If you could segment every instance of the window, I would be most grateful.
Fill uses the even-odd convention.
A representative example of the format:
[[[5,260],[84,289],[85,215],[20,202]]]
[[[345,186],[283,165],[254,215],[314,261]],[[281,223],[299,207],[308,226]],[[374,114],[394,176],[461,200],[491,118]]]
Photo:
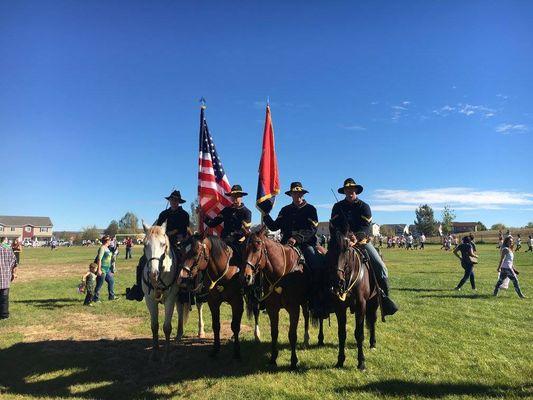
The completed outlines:
[[[44,227],[41,227],[40,230],[40,232],[48,232],[48,228]]]
[[[25,231],[29,233],[30,231],[31,233],[32,228],[30,226],[26,226],[25,229]]]
[[[0,232],[4,231],[4,227],[2,226],[0,226]]]
[[[10,228],[11,231],[15,231],[15,228],[13,227]]]

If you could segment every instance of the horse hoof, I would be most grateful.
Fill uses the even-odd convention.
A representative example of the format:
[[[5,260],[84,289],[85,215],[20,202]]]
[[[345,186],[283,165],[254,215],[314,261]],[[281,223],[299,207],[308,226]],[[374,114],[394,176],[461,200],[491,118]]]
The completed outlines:
[[[269,361],[269,365],[273,367],[277,367],[277,361],[274,359],[270,359]]]
[[[338,361],[335,366],[335,368],[343,368],[344,364],[343,362]]]
[[[374,344],[375,345],[370,345],[370,349],[371,351],[375,351],[376,349],[376,345]]]
[[[259,336],[256,336],[255,339],[256,344],[257,343],[261,343],[261,340]]]
[[[367,368],[366,367],[364,363],[359,363],[357,367],[358,370],[363,371]]]
[[[203,332],[198,333],[197,337],[201,339],[205,338],[205,332],[201,331]]]
[[[177,342],[181,342],[183,338],[183,335],[178,335],[175,337],[175,341]]]
[[[325,345],[324,341],[322,340],[321,339],[318,343],[318,347],[324,347]]]
[[[291,364],[290,366],[290,370],[293,371],[297,371],[298,369],[298,368],[297,364]]]

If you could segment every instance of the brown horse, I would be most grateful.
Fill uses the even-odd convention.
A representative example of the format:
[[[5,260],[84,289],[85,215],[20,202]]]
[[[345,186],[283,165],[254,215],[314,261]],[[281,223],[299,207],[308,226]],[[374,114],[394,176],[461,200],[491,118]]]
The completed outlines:
[[[345,359],[346,325],[347,317],[347,308],[356,315],[356,323],[354,335],[357,343],[358,355],[358,369],[365,370],[365,359],[363,350],[365,314],[367,319],[367,324],[370,334],[370,349],[375,348],[376,343],[375,332],[375,325],[377,318],[377,310],[379,306],[379,298],[374,277],[371,270],[365,253],[356,248],[350,246],[348,239],[342,233],[337,233],[331,240],[326,257],[328,266],[333,272],[335,293],[332,294],[335,311],[338,323],[338,329],[339,349],[337,367],[343,367]]]
[[[223,301],[229,303],[232,309],[232,317],[231,328],[233,332],[234,348],[234,358],[240,359],[240,348],[239,337],[241,321],[244,308],[244,300],[241,292],[242,286],[238,267],[230,265],[233,251],[223,240],[215,236],[205,236],[197,234],[192,236],[180,246],[182,254],[182,269],[179,279],[194,278],[199,274],[203,277],[203,290],[207,292],[207,300],[212,316],[212,326],[214,334],[214,346],[210,356],[216,356],[220,350],[220,307]],[[258,336],[258,331],[256,325],[256,339]]]
[[[302,267],[299,263],[299,255],[295,249],[289,246],[285,246],[268,238],[265,233],[264,225],[257,233],[251,233],[247,239],[243,258],[246,263],[244,274],[245,283],[249,286],[253,284],[258,274],[262,274],[264,294],[262,298],[269,316],[271,329],[271,355],[270,364],[275,365],[278,354],[277,343],[278,337],[279,311],[283,308],[288,311],[290,320],[289,333],[289,338],[291,349],[291,370],[297,367],[298,359],[296,354],[297,330],[301,306],[303,310],[305,325],[305,333],[304,344],[309,342],[309,313],[307,305],[308,281],[304,275]]]

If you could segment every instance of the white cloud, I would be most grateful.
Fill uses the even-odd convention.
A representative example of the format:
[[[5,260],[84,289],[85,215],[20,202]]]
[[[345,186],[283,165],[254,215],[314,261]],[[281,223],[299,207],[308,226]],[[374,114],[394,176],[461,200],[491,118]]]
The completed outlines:
[[[376,105],[380,103],[377,101],[373,101],[369,104],[374,105]]]
[[[421,204],[428,204],[437,210],[441,209],[445,205],[449,205],[456,210],[495,209],[500,209],[515,206],[529,206],[533,205],[533,193],[529,193],[510,191],[504,191],[476,190],[471,188],[453,187],[447,188],[416,190],[400,190],[380,189],[375,191],[373,198],[375,202],[372,208],[376,210],[387,211],[394,211],[413,210]]]
[[[495,113],[495,110],[482,105],[478,105],[464,104],[464,105],[460,103],[458,104],[459,108],[459,112],[468,116],[481,112],[488,113]]]
[[[454,113],[462,114],[468,116],[476,114],[482,114],[486,117],[491,117],[496,115],[496,110],[482,105],[476,105],[459,103],[454,106],[446,105],[438,109],[433,110],[433,113],[444,117]]]
[[[407,108],[403,106],[395,105],[397,106],[393,106],[390,108],[397,110],[407,110]]]
[[[518,133],[525,132],[529,130],[527,126],[523,124],[512,124],[506,123],[508,124],[501,124],[497,127],[496,128],[496,132],[504,134]]]
[[[366,128],[359,125],[344,125],[343,124],[339,125],[340,128],[345,130],[356,131],[362,131],[366,130]]]

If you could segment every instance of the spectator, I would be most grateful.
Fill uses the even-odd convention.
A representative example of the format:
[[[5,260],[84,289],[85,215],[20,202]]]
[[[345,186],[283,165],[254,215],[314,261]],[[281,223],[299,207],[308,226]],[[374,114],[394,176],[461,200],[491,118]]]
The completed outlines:
[[[515,251],[519,251],[521,247],[521,239],[520,234],[517,234],[516,244],[516,248]]]
[[[475,284],[474,271],[474,263],[478,261],[476,260],[477,256],[474,252],[468,236],[464,236],[462,240],[462,244],[458,245],[453,252],[455,256],[461,260],[461,265],[465,272],[463,277],[459,283],[455,288],[455,290],[461,290],[461,288],[466,281],[469,277],[472,289],[472,290],[476,290]],[[461,251],[461,256],[457,255]]]
[[[89,266],[89,271],[82,277],[82,281],[80,285],[80,292],[85,292],[86,294],[85,299],[83,304],[88,306],[92,306],[92,302],[95,292],[96,282],[97,278],[98,264],[93,262]]]
[[[528,250],[525,252],[533,252],[533,239],[532,235],[529,235],[528,240]]]
[[[470,241],[470,243],[472,247],[474,252],[478,251],[477,250],[475,242],[475,238],[473,234],[474,233],[470,233],[469,235]]]
[[[11,246],[12,249],[16,258],[17,265],[20,265],[20,256],[22,247],[20,241],[19,243],[18,239],[15,239]]]
[[[132,254],[133,240],[129,237],[127,237],[125,241],[125,245],[126,251],[125,259],[132,258]]]
[[[425,247],[426,237],[423,232],[419,237],[420,249],[424,249]]]
[[[504,240],[502,249],[501,250],[501,257],[499,265],[497,269],[499,273],[499,277],[494,290],[494,296],[497,296],[501,285],[505,279],[505,278],[509,278],[513,283],[516,292],[520,298],[525,298],[525,296],[521,291],[518,281],[517,276],[518,271],[514,270],[514,254],[513,250],[514,246],[512,236],[507,236]]]
[[[99,298],[100,290],[103,285],[104,281],[106,281],[108,285],[108,300],[117,300],[114,291],[114,275],[111,271],[111,265],[112,253],[109,248],[110,243],[111,241],[109,235],[104,235],[101,240],[102,244],[99,248],[97,256],[95,260],[98,266],[95,293],[94,292],[93,302],[98,302]]]
[[[0,319],[5,319],[9,317],[9,291],[10,283],[16,278],[16,270],[17,264],[15,256],[12,249],[7,243],[7,238],[3,236],[0,240],[1,245],[0,248]]]

